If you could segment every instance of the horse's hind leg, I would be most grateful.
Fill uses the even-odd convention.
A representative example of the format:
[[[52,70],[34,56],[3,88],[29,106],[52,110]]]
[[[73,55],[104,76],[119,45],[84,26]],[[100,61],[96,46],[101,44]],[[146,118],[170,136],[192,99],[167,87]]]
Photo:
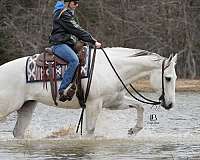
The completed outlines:
[[[36,106],[37,102],[35,101],[29,101],[25,102],[21,108],[17,111],[17,121],[15,127],[13,131],[13,134],[15,138],[24,138],[24,135],[25,131],[29,124],[32,118],[32,114]]]

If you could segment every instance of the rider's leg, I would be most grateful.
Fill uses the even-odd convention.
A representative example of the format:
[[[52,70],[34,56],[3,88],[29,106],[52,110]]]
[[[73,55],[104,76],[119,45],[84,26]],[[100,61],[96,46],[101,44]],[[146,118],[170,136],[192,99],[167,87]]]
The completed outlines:
[[[64,92],[64,91],[68,86],[71,82],[74,76],[74,74],[79,63],[79,62],[78,58],[76,54],[68,45],[64,44],[61,44],[53,46],[53,50],[54,54],[66,61],[68,62],[68,65],[66,70],[65,71],[62,82],[61,83],[59,90],[60,93]]]

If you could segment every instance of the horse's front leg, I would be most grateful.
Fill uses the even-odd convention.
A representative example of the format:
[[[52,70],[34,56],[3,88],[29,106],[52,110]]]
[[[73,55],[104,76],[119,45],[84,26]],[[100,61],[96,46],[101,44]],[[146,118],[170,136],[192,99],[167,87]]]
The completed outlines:
[[[125,104],[131,108],[135,108],[137,111],[137,120],[136,124],[132,129],[131,127],[128,131],[129,134],[133,134],[136,135],[139,131],[143,129],[144,116],[143,112],[144,114],[144,109],[141,104],[137,103],[136,101],[129,97],[125,96],[124,97],[124,104]]]
[[[86,130],[88,135],[93,135],[93,134],[95,130],[96,122],[99,114],[102,108],[102,101],[101,99],[98,99],[90,101],[87,103],[86,110]]]

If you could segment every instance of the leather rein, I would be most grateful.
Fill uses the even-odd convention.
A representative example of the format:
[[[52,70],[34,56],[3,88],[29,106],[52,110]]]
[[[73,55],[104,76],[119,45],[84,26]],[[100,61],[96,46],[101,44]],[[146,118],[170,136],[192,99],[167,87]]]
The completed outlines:
[[[166,101],[165,100],[164,79],[164,70],[169,66],[165,67],[165,59],[163,60],[162,65],[162,93],[160,97],[159,96],[159,101],[155,101],[148,98],[147,98],[140,93],[134,88],[132,84],[130,84],[130,87],[143,99],[140,99],[134,96],[129,89],[128,89],[123,81],[117,72],[109,58],[107,54],[103,48],[101,48],[101,49],[105,55],[110,65],[118,78],[125,89],[129,94],[132,98],[136,99],[136,100],[145,104],[149,104],[154,106],[155,105],[160,105],[162,101],[165,104]]]
[[[93,55],[91,65],[91,67],[89,63],[90,70],[89,72],[87,84],[85,93],[84,95],[84,91],[81,84],[81,79],[80,81],[79,90],[79,94],[77,94],[77,95],[79,102],[80,105],[82,109],[78,124],[77,126],[76,133],[78,133],[79,129],[80,126],[81,128],[81,134],[82,136],[83,121],[83,117],[86,106],[86,102],[88,97],[91,85],[93,74],[95,62],[96,54],[96,48],[95,46],[93,53]],[[91,54],[91,48],[89,45],[89,54]]]
[[[159,101],[155,101],[148,98],[147,98],[140,93],[130,84],[130,87],[143,99],[140,99],[134,96],[129,89],[128,89],[123,81],[117,72],[108,56],[104,49],[101,47],[100,49],[102,50],[106,57],[110,65],[118,78],[125,89],[129,94],[132,97],[138,101],[146,104],[155,105],[160,105],[162,101],[165,105],[165,99],[164,82],[164,70],[169,66],[165,67],[165,59],[163,60],[162,65],[162,93],[160,97],[159,96]],[[85,95],[83,95],[83,91],[82,90],[82,95],[83,99],[80,101],[79,102],[81,106],[82,109],[79,121],[77,127],[76,132],[77,134],[80,126],[81,128],[81,134],[82,136],[82,131],[83,119],[84,111],[86,107],[86,102],[88,97],[91,84],[93,73],[94,66],[95,62],[96,52],[96,47],[94,50],[93,56],[90,73],[89,76],[87,84],[86,91]]]

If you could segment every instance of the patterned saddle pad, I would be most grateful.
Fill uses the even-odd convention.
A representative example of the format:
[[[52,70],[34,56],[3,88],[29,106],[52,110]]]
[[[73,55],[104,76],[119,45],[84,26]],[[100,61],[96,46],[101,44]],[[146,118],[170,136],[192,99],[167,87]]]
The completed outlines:
[[[43,67],[40,67],[36,65],[36,60],[39,55],[40,54],[35,54],[35,55],[28,57],[26,64],[26,81],[27,83],[38,82],[44,81],[43,73],[46,72],[47,77],[45,77],[45,80],[51,80],[48,78],[49,73],[49,69],[44,70]],[[88,78],[90,66],[91,55],[87,51],[86,58],[86,65],[81,67],[82,78]],[[57,65],[56,68],[56,74],[54,74],[54,69],[52,69],[53,75],[56,75],[56,78],[58,81],[63,79],[64,72],[67,66],[65,65]]]

